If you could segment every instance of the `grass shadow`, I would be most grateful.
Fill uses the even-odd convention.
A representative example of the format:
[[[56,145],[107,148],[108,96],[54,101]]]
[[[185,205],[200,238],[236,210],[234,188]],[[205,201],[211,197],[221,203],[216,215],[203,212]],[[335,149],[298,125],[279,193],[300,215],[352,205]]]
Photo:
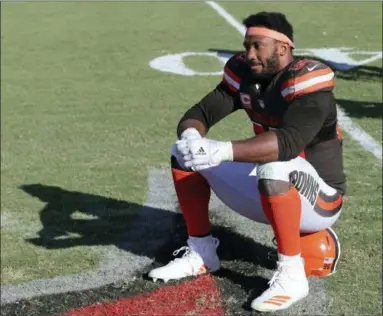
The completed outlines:
[[[78,246],[106,245],[110,244],[139,255],[150,257],[154,257],[157,264],[162,264],[175,258],[171,255],[174,250],[183,246],[187,237],[185,223],[181,214],[133,203],[81,192],[65,190],[59,187],[39,184],[22,185],[21,190],[47,204],[40,210],[40,220],[43,227],[38,233],[39,237],[26,239],[29,243],[48,249],[60,249]],[[237,260],[255,263],[270,268],[273,264],[267,259],[268,253],[274,249],[260,244],[225,227],[213,225],[212,230],[224,246],[218,249],[221,260]],[[91,217],[90,219],[82,219],[73,218],[74,213]],[[170,240],[163,245],[164,236]]]

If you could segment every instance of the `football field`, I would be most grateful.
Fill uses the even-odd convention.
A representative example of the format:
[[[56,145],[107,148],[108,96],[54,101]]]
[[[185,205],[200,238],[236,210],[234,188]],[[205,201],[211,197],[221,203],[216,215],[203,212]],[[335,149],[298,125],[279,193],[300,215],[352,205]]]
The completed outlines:
[[[175,139],[178,120],[189,107],[197,102],[220,81],[224,63],[233,53],[242,49],[241,20],[250,14],[265,10],[285,13],[295,29],[296,54],[322,59],[333,67],[336,73],[336,95],[344,141],[344,164],[347,177],[347,194],[342,215],[333,228],[338,234],[342,249],[337,273],[328,279],[310,279],[312,292],[303,302],[285,313],[291,315],[382,315],[382,75],[382,4],[378,2],[284,2],[280,3],[234,2],[210,3],[192,2],[2,2],[1,7],[1,310],[1,315],[180,315],[251,315],[248,304],[255,295],[264,289],[273,270],[266,255],[273,247],[269,228],[246,220],[234,214],[215,198],[211,202],[214,231],[221,240],[220,252],[224,268],[217,275],[166,284],[152,283],[144,277],[151,268],[172,259],[172,251],[183,245],[185,238],[184,224],[178,209],[168,167],[170,148]],[[245,114],[239,111],[214,127],[208,135],[219,140],[238,139],[251,136],[252,127]]]

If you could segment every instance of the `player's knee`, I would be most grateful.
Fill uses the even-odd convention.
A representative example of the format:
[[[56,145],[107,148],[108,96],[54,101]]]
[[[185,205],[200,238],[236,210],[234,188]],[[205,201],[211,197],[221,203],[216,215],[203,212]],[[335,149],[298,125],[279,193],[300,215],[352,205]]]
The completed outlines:
[[[289,163],[287,162],[281,162],[277,161],[279,162],[271,162],[260,165],[257,168],[257,174],[258,178],[264,180],[262,179],[272,180],[289,181]]]
[[[284,162],[271,162],[259,166],[257,172],[258,177],[259,179],[258,186],[260,193],[267,196],[284,194],[290,189],[291,185],[289,180],[289,176],[287,170],[287,164]]]
[[[265,196],[274,196],[284,194],[288,192],[292,185],[291,183],[284,181],[276,180],[264,179],[260,179],[258,183],[258,188],[261,194]]]

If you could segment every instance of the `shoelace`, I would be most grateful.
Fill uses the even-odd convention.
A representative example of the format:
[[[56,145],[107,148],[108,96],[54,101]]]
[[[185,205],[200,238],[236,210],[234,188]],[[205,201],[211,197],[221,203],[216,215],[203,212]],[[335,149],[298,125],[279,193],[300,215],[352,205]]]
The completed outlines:
[[[184,251],[185,251],[181,258],[177,258],[171,261],[172,262],[174,263],[181,260],[185,260],[186,259],[191,265],[192,261],[191,260],[198,254],[191,249],[191,248],[187,246],[184,246],[178,249],[173,252],[173,256],[177,256],[179,252]]]
[[[178,249],[173,252],[173,255],[176,256],[182,251],[185,251],[181,258],[176,258],[169,263],[174,264],[182,260],[186,260],[188,262],[192,269],[193,271],[195,268],[192,260],[197,256],[197,253],[187,246],[184,246]]]
[[[184,249],[185,253],[181,256],[184,257],[191,253],[191,251],[190,247],[186,246],[184,246],[178,249],[173,252],[173,256],[177,256],[179,252],[183,251]]]
[[[171,262],[175,262],[180,260],[183,259],[187,259],[190,263],[190,259],[194,258],[199,255],[188,246],[184,246],[178,249],[173,252],[173,256],[177,256],[181,251],[185,251],[181,258],[177,258],[171,261]],[[215,238],[213,242],[216,247],[218,247],[219,243],[219,240]]]
[[[267,283],[270,285],[270,289],[273,288],[278,285],[282,288],[284,288],[283,287],[280,281],[282,281],[283,274],[282,273],[284,269],[286,266],[280,263],[278,263],[278,267],[276,272],[274,274],[270,281]]]
[[[173,252],[173,256],[177,256],[179,252],[183,251],[184,249],[185,253],[182,256],[182,258],[187,256],[192,253],[192,251],[190,247],[188,246],[184,246],[178,249]],[[220,240],[216,239],[215,238],[213,242],[216,247],[220,246],[219,245],[219,241]]]

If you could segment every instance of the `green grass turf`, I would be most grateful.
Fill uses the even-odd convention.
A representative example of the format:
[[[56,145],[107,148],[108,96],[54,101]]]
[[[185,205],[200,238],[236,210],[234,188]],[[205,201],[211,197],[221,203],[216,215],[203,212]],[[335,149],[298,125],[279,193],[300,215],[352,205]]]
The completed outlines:
[[[107,245],[115,243],[136,213],[137,205],[145,201],[147,170],[154,166],[168,164],[169,148],[174,140],[176,123],[184,111],[218,83],[219,77],[186,77],[162,73],[148,67],[148,62],[154,58],[169,53],[207,51],[211,48],[241,49],[241,35],[204,3],[85,3],[6,3],[2,5],[2,152],[1,211],[10,224],[2,227],[2,284],[17,283],[38,278],[75,273],[96,267],[109,249]],[[341,239],[343,251],[338,274],[326,280],[327,296],[332,299],[332,311],[336,314],[356,315],[375,314],[381,310],[381,164],[345,134],[345,166],[348,178],[348,194],[344,211],[335,228]],[[295,25],[298,47],[331,47],[350,46],[368,50],[381,50],[381,21],[367,17],[381,16],[380,4],[308,3],[261,4],[257,3],[222,3],[238,19],[261,9],[285,11]],[[376,75],[356,73],[346,73],[337,82],[336,96],[341,100],[349,100],[342,104],[352,118],[380,142],[381,135],[381,86]],[[90,245],[48,250],[25,240],[36,237],[42,226],[41,218],[47,226],[59,227],[59,236],[71,239],[85,236]],[[243,113],[237,113],[213,129],[210,136],[218,139],[241,138],[251,134],[251,127]],[[184,61],[191,69],[216,71],[220,64],[207,58],[190,57]],[[94,225],[91,221],[99,209],[113,212],[114,217],[123,219],[121,225],[101,216]],[[90,225],[80,231],[73,228],[76,219],[88,219]],[[35,191],[28,193],[19,187],[28,184],[42,184]],[[119,200],[135,203],[128,215],[122,211],[130,207]],[[41,210],[46,210],[57,222],[45,218]],[[371,102],[377,105],[371,107],[362,106]]]
[[[212,39],[212,34],[205,34],[205,24],[195,25],[195,18],[208,22],[211,30],[221,30],[226,24],[202,3],[85,3],[5,3],[2,7],[2,161],[1,204],[2,214],[21,227],[29,227],[26,233],[21,231],[8,243],[15,225],[2,227],[2,263],[6,270],[16,274],[22,260],[15,248],[22,248],[36,253],[38,260],[34,260],[33,274],[20,273],[25,278],[18,278],[17,282],[60,274],[64,271],[68,261],[72,261],[71,273],[96,268],[109,249],[98,241],[91,241],[104,230],[87,230],[79,233],[91,246],[79,247],[72,253],[63,249],[47,249],[27,243],[26,239],[36,238],[42,227],[42,221],[50,226],[58,226],[58,232],[52,232],[60,237],[79,229],[73,227],[77,222],[69,220],[74,211],[88,214],[105,207],[106,198],[139,204],[145,201],[147,173],[151,167],[168,163],[171,144],[174,140],[176,123],[181,114],[204,93],[214,86],[218,78],[204,77],[186,77],[164,74],[150,68],[147,62],[163,54],[187,51],[204,51],[211,45],[216,46],[231,39],[233,32],[223,33]],[[56,257],[64,256],[65,251],[67,260],[58,260],[54,270],[43,269]],[[31,184],[39,184],[30,194],[19,187]],[[64,218],[62,223],[49,223],[49,215]],[[12,276],[4,275],[3,283],[12,282]],[[179,19],[185,12],[191,12],[189,19]],[[82,203],[76,202],[78,193],[82,193]],[[118,206],[113,212],[116,217],[120,211]],[[52,227],[42,232],[49,235]],[[87,199],[102,201],[86,203]],[[141,23],[144,16],[147,23]]]

